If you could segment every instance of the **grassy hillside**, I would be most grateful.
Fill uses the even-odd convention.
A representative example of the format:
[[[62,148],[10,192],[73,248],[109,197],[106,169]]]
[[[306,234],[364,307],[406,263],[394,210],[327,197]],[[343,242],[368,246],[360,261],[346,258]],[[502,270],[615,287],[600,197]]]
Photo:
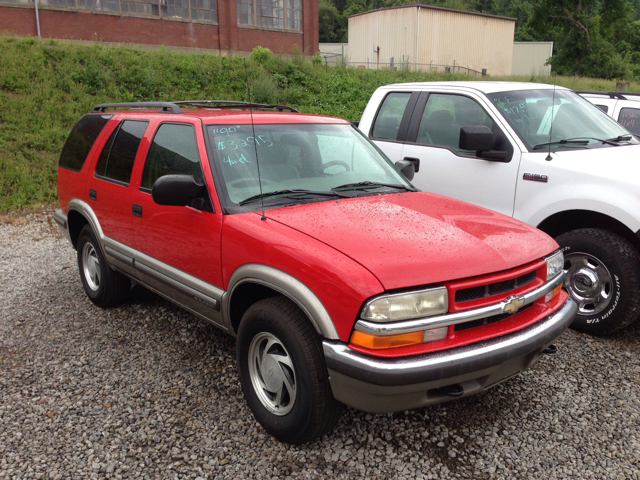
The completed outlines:
[[[246,76],[248,76],[254,101],[272,103],[288,103],[302,111],[343,117],[352,120],[358,120],[371,93],[380,85],[399,82],[464,79],[478,79],[461,75],[429,74],[409,71],[365,70],[318,65],[302,55],[285,60],[276,56],[256,55],[245,62],[242,58],[172,52],[168,50],[150,51],[119,47],[87,46],[47,40],[41,41],[30,38],[0,37],[0,212],[37,206],[56,202],[55,179],[58,156],[65,139],[76,120],[98,103],[107,102],[196,99],[220,99],[247,100]],[[556,83],[575,89],[614,90],[614,82],[588,79],[559,77]],[[520,77],[522,81],[549,81],[541,78]],[[634,83],[631,89],[640,90],[640,85]]]

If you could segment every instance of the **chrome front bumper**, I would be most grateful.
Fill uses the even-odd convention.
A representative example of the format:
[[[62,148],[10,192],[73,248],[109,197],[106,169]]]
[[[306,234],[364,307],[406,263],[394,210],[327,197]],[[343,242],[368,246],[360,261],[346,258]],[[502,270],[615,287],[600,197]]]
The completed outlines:
[[[411,409],[454,399],[437,389],[455,384],[462,386],[464,396],[475,394],[508,378],[528,368],[539,359],[545,349],[567,329],[575,317],[578,305],[569,297],[558,310],[532,325],[516,332],[476,343],[448,350],[407,357],[393,358],[375,357],[352,350],[343,343],[328,341],[322,342],[334,397],[342,402],[364,411],[380,413]]]

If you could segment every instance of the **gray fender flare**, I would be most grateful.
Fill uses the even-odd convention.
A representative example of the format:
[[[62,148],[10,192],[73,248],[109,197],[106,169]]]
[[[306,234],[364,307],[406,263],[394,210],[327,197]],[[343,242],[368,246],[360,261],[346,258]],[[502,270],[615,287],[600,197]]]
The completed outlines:
[[[81,214],[88,222],[96,235],[102,251],[103,255],[105,254],[104,245],[105,237],[97,217],[91,207],[84,201],[78,198],[73,198],[68,202],[67,209],[67,223],[68,221],[68,216],[70,211],[75,211]]]
[[[310,320],[316,330],[324,339],[339,340],[338,333],[330,316],[322,303],[318,298],[309,288],[296,278],[276,268],[261,264],[252,263],[240,266],[232,273],[227,289],[222,298],[223,317],[230,320],[230,304],[235,289],[245,283],[256,283],[276,290],[294,302]]]

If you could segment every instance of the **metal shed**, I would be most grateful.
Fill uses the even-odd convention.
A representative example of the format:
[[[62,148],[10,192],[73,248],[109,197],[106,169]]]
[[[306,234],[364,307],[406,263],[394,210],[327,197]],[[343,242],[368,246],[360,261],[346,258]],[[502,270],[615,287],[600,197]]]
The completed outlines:
[[[348,34],[350,62],[362,68],[381,68],[387,66],[415,68],[423,70],[433,70],[470,73],[481,73],[484,69],[488,75],[507,75],[511,73],[515,19],[511,18],[425,5],[412,4],[403,6],[383,8],[349,16]]]
[[[551,65],[545,64],[553,54],[553,42],[515,42],[513,50],[512,75],[551,75]]]

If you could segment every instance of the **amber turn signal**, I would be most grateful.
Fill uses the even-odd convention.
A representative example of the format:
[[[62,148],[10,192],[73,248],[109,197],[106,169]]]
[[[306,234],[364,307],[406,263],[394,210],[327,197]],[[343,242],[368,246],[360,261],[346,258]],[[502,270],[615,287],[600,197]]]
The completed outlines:
[[[553,291],[549,292],[545,295],[545,303],[546,303],[550,301],[557,296],[558,296],[562,288],[562,284],[560,284],[553,289]]]
[[[381,349],[394,348],[418,344],[422,344],[423,340],[424,332],[420,331],[394,335],[375,335],[358,331],[356,331],[352,334],[351,341],[352,344],[366,348],[373,349]]]

